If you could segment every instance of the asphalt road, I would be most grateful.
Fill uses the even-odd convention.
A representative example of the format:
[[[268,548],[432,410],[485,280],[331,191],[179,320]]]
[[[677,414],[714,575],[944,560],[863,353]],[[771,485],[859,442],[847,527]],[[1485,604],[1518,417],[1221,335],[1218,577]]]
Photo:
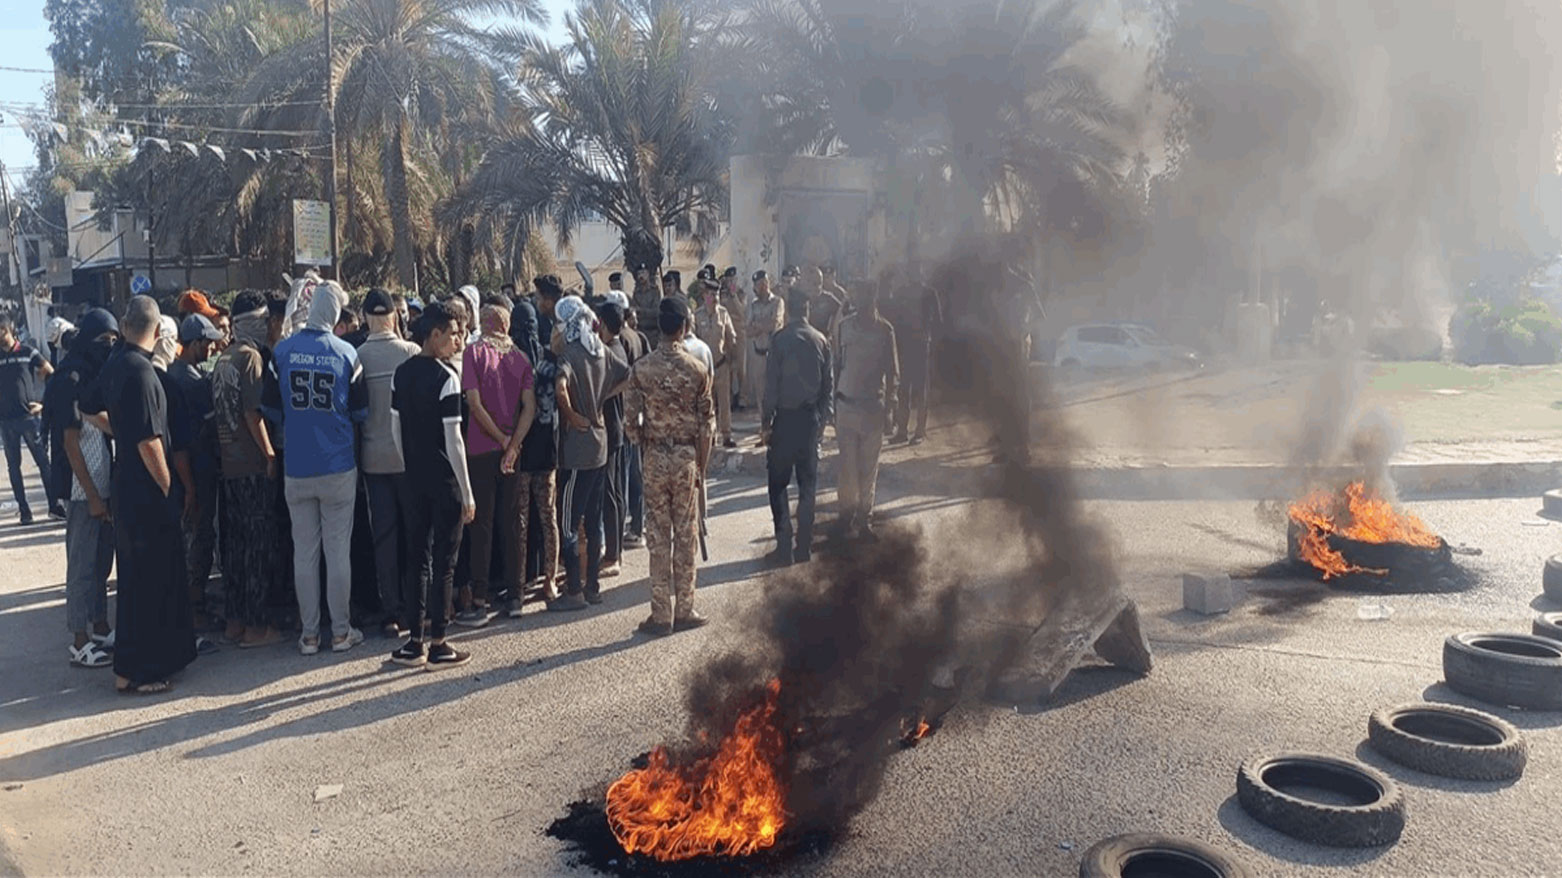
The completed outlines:
[[[644,553],[636,554],[599,609],[564,619],[538,614],[459,636],[476,657],[466,668],[437,674],[385,668],[391,643],[374,637],[350,654],[300,657],[290,645],[254,653],[229,649],[197,661],[160,700],[115,696],[110,673],[66,666],[60,527],[0,528],[0,870],[41,874],[572,874],[581,870],[543,829],[580,795],[617,775],[630,758],[683,729],[683,676],[720,649],[744,643],[739,611],[756,598],[768,524],[762,485],[742,480],[711,485],[712,562],[700,572],[699,608],[718,621],[702,631],[654,641],[631,633],[645,613]],[[893,759],[882,791],[827,856],[795,861],[799,875],[1071,875],[1088,845],[1115,832],[1158,831],[1200,838],[1226,849],[1264,875],[1541,875],[1562,873],[1556,814],[1562,811],[1562,714],[1505,714],[1527,732],[1531,759],[1526,777],[1510,785],[1449,782],[1386,764],[1361,747],[1370,710],[1404,701],[1458,699],[1439,685],[1441,638],[1462,629],[1528,630],[1544,555],[1562,549],[1562,523],[1538,523],[1535,500],[1414,503],[1413,508],[1452,542],[1484,550],[1466,562],[1481,582],[1468,593],[1382,598],[1395,612],[1386,623],[1358,620],[1359,597],[1272,581],[1229,616],[1206,619],[1181,610],[1181,571],[1254,569],[1279,557],[1284,539],[1250,503],[1102,502],[1088,507],[1116,538],[1125,588],[1139,603],[1158,663],[1147,679],[1103,669],[1075,674],[1050,706],[983,703],[958,709],[936,735]],[[1296,843],[1251,821],[1234,801],[1236,765],[1250,755],[1284,749],[1358,755],[1401,780],[1410,816],[1403,840],[1389,849],[1343,852]],[[882,506],[895,522],[921,526],[938,561],[978,571],[1003,562],[979,547],[1006,539],[967,497],[927,496],[888,473]],[[342,795],[316,804],[313,792],[324,784],[343,784]]]

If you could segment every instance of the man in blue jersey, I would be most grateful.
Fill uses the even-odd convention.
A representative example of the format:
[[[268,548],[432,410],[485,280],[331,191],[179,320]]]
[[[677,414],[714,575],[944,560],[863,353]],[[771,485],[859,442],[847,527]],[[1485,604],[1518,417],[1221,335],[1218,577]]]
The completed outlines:
[[[349,624],[349,601],[351,588],[350,543],[357,483],[354,425],[365,422],[368,412],[368,392],[356,351],[333,333],[341,309],[348,302],[345,292],[333,281],[317,285],[304,328],[277,344],[270,365],[277,380],[271,385],[267,407],[282,425],[288,452],[284,459],[285,495],[292,521],[295,586],[303,632],[299,644],[302,654],[314,655],[320,648],[320,559],[323,550],[326,561],[326,597],[332,625],[332,651],[342,652],[361,642],[364,635]]]

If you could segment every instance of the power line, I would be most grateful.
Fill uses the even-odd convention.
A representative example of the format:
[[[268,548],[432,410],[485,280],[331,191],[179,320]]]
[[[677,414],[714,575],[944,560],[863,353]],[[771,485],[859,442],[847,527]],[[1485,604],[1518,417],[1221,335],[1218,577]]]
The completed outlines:
[[[29,73],[40,74],[47,74],[51,75],[56,72],[51,69],[28,68],[4,66],[0,66],[0,71],[9,72]]]
[[[154,104],[112,104],[109,109],[192,110],[197,109],[267,109],[304,106],[319,106],[321,102],[316,99],[306,101],[269,101],[226,103],[179,103],[175,102]],[[52,108],[46,102],[28,101],[0,101],[0,104],[23,109],[48,110]]]

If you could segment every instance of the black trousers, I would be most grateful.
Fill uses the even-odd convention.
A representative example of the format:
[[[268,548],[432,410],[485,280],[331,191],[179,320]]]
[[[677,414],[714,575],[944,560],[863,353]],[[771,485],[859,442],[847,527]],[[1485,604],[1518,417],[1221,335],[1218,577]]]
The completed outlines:
[[[559,490],[559,503],[562,524],[560,557],[564,563],[567,579],[566,593],[595,595],[600,587],[599,579],[603,534],[603,505],[607,476],[607,466],[598,468],[587,470],[560,470],[563,480]],[[583,584],[578,561],[579,541],[577,530],[583,522],[587,540],[586,577]]]
[[[403,622],[414,638],[421,639],[425,634],[423,619],[428,618],[427,636],[437,640],[445,637],[454,581],[456,559],[463,531],[461,502],[452,486],[425,486],[408,479],[410,505],[405,509],[406,517],[409,562],[412,569],[406,580],[409,586],[403,597]]]
[[[773,421],[767,454],[768,486],[769,499],[779,548],[785,548],[791,541],[793,533],[788,492],[794,473],[798,486],[796,548],[799,553],[808,553],[811,547],[814,523],[818,465],[818,417],[813,409],[778,410]]]
[[[406,537],[407,516],[413,504],[405,473],[391,474],[365,474],[364,480],[368,498],[368,508],[376,584],[380,595],[381,610],[387,620],[399,620],[403,618],[404,597],[417,583],[416,570],[410,562],[412,552]]]
[[[607,482],[604,500],[604,558],[615,561],[622,561],[622,546],[627,508],[628,470],[627,444],[608,450]]]

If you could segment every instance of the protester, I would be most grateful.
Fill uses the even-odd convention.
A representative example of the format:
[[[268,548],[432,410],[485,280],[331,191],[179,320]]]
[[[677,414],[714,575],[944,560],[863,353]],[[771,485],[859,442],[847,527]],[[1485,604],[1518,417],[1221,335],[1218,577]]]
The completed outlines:
[[[8,316],[0,316],[0,439],[3,443],[12,493],[17,504],[20,524],[29,526],[34,520],[27,498],[21,466],[21,446],[26,445],[43,481],[50,516],[60,519],[67,517],[49,476],[51,471],[47,451],[40,434],[41,394],[38,388],[54,371],[53,367],[41,354],[18,340],[14,321]]]
[[[476,513],[469,529],[471,541],[470,585],[461,587],[455,624],[467,627],[482,627],[494,617],[489,611],[491,562],[496,531],[504,573],[504,590],[511,609],[519,609],[524,592],[527,525],[518,476],[501,470],[502,455],[516,434],[525,435],[530,429],[537,410],[532,363],[510,337],[510,312],[495,303],[481,309],[481,335],[478,342],[463,353],[462,387],[471,415],[465,440]]]
[[[662,291],[663,297],[674,297],[687,298],[681,283],[681,272],[674,270],[670,270],[662,275]]]
[[[745,335],[748,383],[744,390],[744,397],[750,405],[759,406],[762,401],[765,376],[765,364],[771,337],[785,325],[785,306],[781,297],[772,294],[768,274],[763,268],[754,272],[752,277],[754,294],[747,306]]]
[[[320,564],[323,550],[326,570],[326,600],[331,618],[333,652],[345,652],[363,640],[363,633],[350,624],[351,575],[350,544],[358,477],[354,426],[368,418],[368,398],[356,350],[333,333],[347,295],[336,282],[327,280],[316,285],[304,326],[275,347],[271,366],[278,395],[266,398],[265,407],[281,423],[290,453],[285,457],[284,490],[292,523],[294,580],[302,629],[298,647],[305,656],[320,651]]]
[[[628,373],[628,364],[607,350],[596,333],[590,311],[580,299],[566,296],[555,304],[557,322],[551,346],[559,359],[560,372],[557,381],[557,402],[562,424],[559,459],[561,474],[562,546],[567,585],[565,594],[548,606],[551,611],[583,610],[587,604],[600,603],[600,570],[603,535],[603,504],[606,485],[607,439],[602,410],[607,399],[620,388]],[[578,527],[584,527],[587,547],[585,581],[576,560],[579,548]]]
[[[795,286],[787,295],[788,324],[773,336],[766,364],[766,378],[761,421],[762,440],[767,444],[768,491],[778,548],[769,556],[772,563],[783,565],[810,561],[817,485],[818,445],[824,428],[833,414],[833,399],[831,355],[828,342],[809,322],[809,289]],[[787,492],[794,473],[798,484],[796,547],[792,546],[793,530]]]
[[[178,521],[168,498],[173,485],[167,447],[168,428],[165,390],[150,361],[151,349],[159,333],[158,305],[150,297],[133,296],[121,324],[124,343],[105,364],[99,378],[81,401],[82,413],[105,415],[117,449],[111,488],[116,533],[117,589],[114,668],[119,692],[151,695],[169,690],[168,678],[195,658],[196,641],[185,582],[184,556]]]
[[[405,475],[405,467],[393,429],[391,409],[391,386],[396,369],[419,351],[418,347],[402,339],[396,329],[399,318],[394,297],[378,287],[369,291],[363,304],[369,334],[358,352],[370,409],[362,428],[361,463],[367,500],[377,586],[380,599],[382,633],[399,638],[403,595],[409,588],[408,579],[415,575],[408,560],[406,521],[411,501]]]
[[[559,531],[556,499],[557,434],[556,383],[558,375],[557,363],[551,351],[544,346],[538,334],[538,315],[530,302],[521,300],[512,312],[511,338],[533,366],[534,376],[533,386],[536,409],[529,431],[513,431],[501,462],[501,472],[516,475],[515,489],[518,500],[518,514],[527,521],[527,538],[522,544],[530,548],[532,534],[537,534],[535,562],[527,565],[542,583],[544,600],[557,599],[555,576],[558,558]],[[507,615],[518,619],[522,613],[518,595],[513,596],[507,608]]]
[[[214,366],[212,376],[213,410],[219,449],[221,479],[219,491],[220,547],[225,597],[226,639],[248,649],[280,642],[283,636],[269,623],[266,600],[279,586],[283,568],[292,558],[281,554],[281,523],[278,513],[277,452],[260,411],[265,371],[263,353],[271,323],[267,299],[259,293],[242,293],[233,301],[233,340]]]
[[[167,371],[168,378],[175,386],[182,400],[192,427],[188,457],[194,487],[184,495],[182,513],[186,552],[187,584],[193,611],[202,628],[209,622],[205,604],[205,591],[214,563],[219,467],[219,447],[215,424],[213,396],[210,378],[202,368],[225,337],[208,318],[199,313],[192,313],[179,324],[179,338],[182,348]]]
[[[69,653],[72,665],[88,668],[108,667],[113,661],[107,651],[115,641],[108,620],[107,582],[113,564],[115,537],[108,504],[111,497],[111,445],[104,431],[81,417],[77,405],[85,389],[94,383],[118,340],[118,323],[109,311],[93,308],[80,317],[76,338],[45,390],[44,411],[57,457],[66,463],[63,481],[56,484],[57,495],[69,498],[66,523],[66,625],[75,638]]]
[[[392,392],[393,431],[405,466],[410,498],[407,526],[413,576],[408,576],[409,589],[403,598],[404,626],[409,632],[409,640],[390,655],[393,662],[405,666],[453,667],[468,663],[470,655],[445,643],[456,561],[463,526],[474,520],[476,511],[461,433],[461,382],[449,361],[461,357],[465,335],[453,309],[446,303],[431,303],[420,318],[426,339],[418,355],[407,360],[394,373]]]
[[[878,312],[876,286],[865,284],[855,294],[856,311],[840,321],[834,340],[834,366],[836,398],[835,419],[839,458],[838,493],[840,504],[840,527],[845,536],[855,532],[867,538],[874,538],[871,521],[886,412],[894,409],[900,372],[894,329]]]
[[[702,626],[708,621],[693,610],[696,584],[695,555],[699,537],[698,492],[712,440],[712,377],[679,341],[690,328],[691,314],[685,301],[670,297],[661,302],[658,328],[666,342],[635,364],[626,393],[624,422],[626,430],[643,451],[646,498],[646,541],[650,555],[651,615],[637,627],[639,631],[658,636]]]
[[[607,435],[607,481],[604,505],[604,554],[601,570],[601,578],[611,578],[620,574],[623,555],[625,526],[628,511],[629,445],[625,428],[624,397],[620,394],[607,399],[603,410],[604,424]],[[612,355],[621,359],[631,368],[646,354],[636,334],[624,325],[626,310],[619,300],[625,295],[620,291],[610,291],[608,300],[599,311],[599,328],[600,336]]]
[[[732,361],[740,352],[737,335],[727,309],[718,302],[718,286],[715,280],[707,279],[696,285],[690,299],[694,303],[693,332],[710,349],[714,376],[713,391],[716,407],[717,427],[723,447],[733,448],[731,416],[733,375]]]
[[[47,309],[47,320],[45,326],[45,340],[49,347],[49,362],[53,365],[57,366],[64,354],[62,340],[67,333],[75,330],[75,326],[52,306]]]

